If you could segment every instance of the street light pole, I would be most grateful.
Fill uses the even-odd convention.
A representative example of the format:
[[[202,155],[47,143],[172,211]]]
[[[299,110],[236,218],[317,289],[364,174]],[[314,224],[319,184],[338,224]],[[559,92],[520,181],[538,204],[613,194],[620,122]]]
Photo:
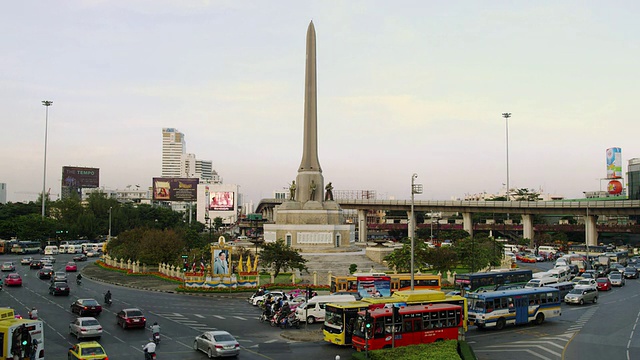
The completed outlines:
[[[45,216],[45,199],[46,177],[46,170],[47,152],[48,118],[48,109],[53,103],[53,101],[47,101],[42,101],[42,105],[46,107],[45,130],[44,153],[44,164],[43,179],[42,196],[41,217],[44,218]]]
[[[410,225],[411,233],[409,234],[411,241],[411,279],[411,290],[414,290],[414,255],[415,247],[414,243],[415,235],[415,227],[414,202],[414,194],[422,194],[422,185],[413,183],[418,176],[415,172],[411,179],[411,214]]]
[[[109,210],[109,223],[108,236],[108,240],[106,241],[110,241],[111,240],[112,218],[112,207],[110,207]]]
[[[506,189],[507,201],[511,201],[510,194],[509,171],[509,141],[508,122],[508,118],[512,117],[511,116],[511,113],[504,112],[506,113],[502,113],[502,115],[505,119],[506,137]],[[507,219],[509,219],[509,213],[507,213]]]

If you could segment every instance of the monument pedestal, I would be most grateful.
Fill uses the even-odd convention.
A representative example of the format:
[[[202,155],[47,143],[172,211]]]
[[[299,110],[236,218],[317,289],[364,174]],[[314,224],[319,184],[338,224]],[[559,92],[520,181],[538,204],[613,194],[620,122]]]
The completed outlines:
[[[308,201],[304,204],[296,201],[287,201],[276,208],[275,217],[275,224],[267,224],[263,225],[265,242],[274,242],[279,239],[283,239],[288,244],[305,252],[320,252],[324,250],[337,251],[335,250],[353,251],[352,246],[355,242],[355,226],[351,224],[345,224],[342,210],[335,201],[326,202]]]

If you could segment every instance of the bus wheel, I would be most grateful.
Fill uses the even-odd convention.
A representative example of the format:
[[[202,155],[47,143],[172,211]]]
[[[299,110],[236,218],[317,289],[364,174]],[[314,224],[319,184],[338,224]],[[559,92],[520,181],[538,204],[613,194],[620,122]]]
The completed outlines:
[[[542,324],[544,322],[544,318],[545,318],[543,313],[540,313],[536,316],[535,323],[538,325]]]
[[[315,318],[312,316],[308,316],[307,319],[307,323],[309,324],[313,324],[315,322]]]
[[[502,330],[505,326],[506,322],[504,318],[499,318],[497,321],[496,325],[496,329],[498,330]]]

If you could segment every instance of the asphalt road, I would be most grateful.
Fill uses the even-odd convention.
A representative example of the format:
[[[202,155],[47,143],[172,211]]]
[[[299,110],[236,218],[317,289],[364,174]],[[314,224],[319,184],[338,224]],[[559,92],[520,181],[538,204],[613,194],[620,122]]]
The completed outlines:
[[[466,339],[471,344],[479,360],[510,360],[516,358],[520,360],[544,360],[573,359],[590,360],[613,359],[640,359],[640,338],[634,331],[640,316],[640,280],[627,279],[626,286],[605,292],[600,292],[598,304],[572,305],[562,304],[562,317],[546,320],[542,325],[509,326],[501,331],[491,329],[480,331],[473,327],[467,332]],[[543,270],[553,267],[553,263],[540,263],[528,266]]]
[[[143,359],[142,347],[150,339],[150,331],[140,329],[123,329],[116,325],[116,312],[122,308],[137,307],[143,311],[149,325],[157,321],[161,326],[162,339],[157,350],[158,359],[206,359],[205,353],[194,351],[192,346],[196,336],[207,330],[225,330],[234,335],[241,345],[241,359],[275,359],[282,360],[307,357],[312,353],[314,359],[334,359],[337,354],[347,359],[352,350],[335,347],[320,340],[310,341],[297,341],[290,338],[298,338],[305,330],[290,329],[281,330],[259,322],[258,317],[261,311],[244,300],[248,296],[224,297],[207,297],[143,290],[109,284],[85,278],[81,286],[76,285],[74,272],[69,274],[71,296],[53,296],[48,294],[49,281],[37,279],[37,270],[30,270],[28,266],[19,265],[19,257],[4,255],[0,261],[14,260],[18,262],[17,271],[23,278],[23,287],[4,288],[0,295],[0,306],[10,306],[25,317],[30,307],[38,308],[40,319],[45,323],[45,353],[48,360],[67,359],[67,349],[78,341],[68,331],[69,324],[77,317],[70,312],[70,304],[77,298],[93,298],[102,303],[103,295],[108,288],[113,293],[113,305],[103,308],[102,314],[96,317],[103,327],[103,335],[99,341],[108,353],[110,359]],[[54,268],[59,271],[73,255],[58,255]],[[318,339],[319,324],[309,325],[310,339]],[[91,259],[87,262],[78,262],[80,269],[92,263]],[[288,337],[286,332],[292,332]]]

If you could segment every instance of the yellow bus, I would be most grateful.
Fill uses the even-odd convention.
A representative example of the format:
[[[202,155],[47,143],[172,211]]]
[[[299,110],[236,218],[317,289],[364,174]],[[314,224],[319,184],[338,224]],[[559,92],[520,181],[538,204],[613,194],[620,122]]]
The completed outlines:
[[[383,307],[389,304],[421,305],[435,303],[444,303],[458,305],[463,308],[464,316],[463,331],[466,332],[467,328],[467,302],[465,298],[458,295],[450,296],[445,295],[443,292],[434,290],[405,290],[395,292],[392,296],[384,298],[365,298],[361,301],[357,301],[327,304],[325,308],[325,321],[323,327],[323,332],[324,340],[330,343],[343,346],[350,345],[353,332],[353,326],[358,316],[358,312],[367,309],[373,309]]]
[[[19,360],[27,360],[32,359],[31,353],[35,352],[33,359],[39,360],[44,359],[44,341],[43,324],[40,320],[16,319],[14,310],[9,308],[0,308],[0,359],[12,359],[14,355],[18,355]]]
[[[348,291],[357,292],[357,276],[375,276],[379,274],[363,273],[365,274],[355,274],[344,276],[340,276],[332,275],[330,284],[331,288],[331,292],[341,292]],[[441,290],[441,276],[430,274],[414,274],[414,290]],[[382,274],[382,275],[391,277],[391,292],[410,290],[411,284],[411,274],[405,273],[401,274]]]

